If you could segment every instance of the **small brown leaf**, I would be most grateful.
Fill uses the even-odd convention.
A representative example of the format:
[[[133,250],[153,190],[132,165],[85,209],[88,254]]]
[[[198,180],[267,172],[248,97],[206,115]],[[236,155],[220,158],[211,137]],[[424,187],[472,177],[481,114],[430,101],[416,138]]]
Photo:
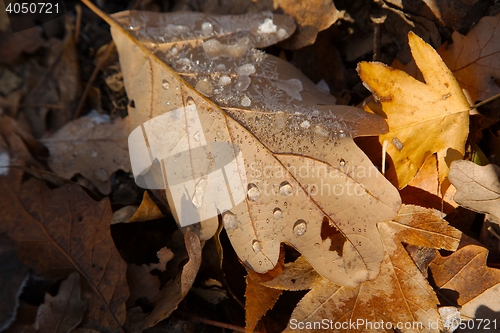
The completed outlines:
[[[87,302],[81,299],[80,275],[76,272],[72,272],[61,284],[57,296],[52,296],[46,293],[44,303],[39,307],[36,320],[34,326],[37,331],[43,333],[47,332],[60,333],[66,333],[72,331],[81,321],[87,306]]]
[[[480,246],[474,245],[469,245],[460,249],[456,252],[446,257],[440,256],[429,266],[436,285],[441,288],[441,292],[451,300],[456,299],[457,303],[461,308],[460,312],[462,316],[468,319],[478,318],[483,320],[487,319],[494,320],[499,318],[492,313],[500,308],[500,270],[488,267],[486,261],[488,254],[488,250]],[[457,291],[458,293],[458,299],[455,297]]]
[[[111,209],[108,198],[96,203],[78,185],[72,184],[53,190],[49,189],[43,182],[33,178],[19,185],[9,183],[5,177],[0,177],[0,210],[3,215],[0,231],[17,243],[20,258],[40,276],[48,278],[62,278],[76,269],[86,280],[90,294],[88,315],[82,325],[101,328],[105,327],[113,331],[120,331],[125,318],[125,303],[129,293],[125,277],[126,266],[115,247],[110,232]]]

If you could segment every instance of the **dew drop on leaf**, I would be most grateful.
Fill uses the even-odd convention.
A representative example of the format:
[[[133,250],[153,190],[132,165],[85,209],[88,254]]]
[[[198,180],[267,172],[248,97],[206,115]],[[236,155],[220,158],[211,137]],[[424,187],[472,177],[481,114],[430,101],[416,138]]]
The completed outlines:
[[[198,131],[193,135],[193,139],[197,142],[200,142],[200,137],[201,139],[200,132]]]
[[[307,230],[307,224],[304,220],[300,219],[295,222],[293,229],[294,234],[299,237],[305,234]]]
[[[242,98],[241,103],[242,106],[247,107],[251,105],[251,100],[246,96]]]
[[[194,99],[190,96],[188,98],[187,96],[186,104],[189,105],[194,105],[195,103]]]
[[[279,208],[275,208],[273,211],[273,215],[275,220],[278,220],[282,218],[282,210]]]
[[[163,89],[168,90],[170,85],[168,81],[167,80],[163,80],[162,85]]]
[[[224,75],[220,77],[218,83],[221,86],[226,86],[230,84],[232,80],[231,79],[229,76],[225,75]]]
[[[293,189],[290,183],[286,181],[285,181],[280,184],[280,194],[286,196],[292,195]]]
[[[228,230],[232,230],[236,228],[238,223],[236,216],[231,212],[230,211],[226,211],[223,215],[222,218],[223,224],[227,231]]]
[[[248,184],[247,196],[250,201],[255,201],[259,198],[261,193],[260,192],[259,188],[255,184],[251,183]]]
[[[213,25],[209,22],[204,22],[201,27],[202,34],[207,35],[211,34],[213,31]]]
[[[339,162],[340,167],[344,167],[346,163],[346,162],[342,157]]]
[[[252,245],[253,250],[255,253],[259,253],[261,251],[261,247],[258,241],[257,240],[253,240]]]
[[[193,196],[192,201],[193,205],[198,209],[202,206],[204,197],[206,191],[207,183],[206,179],[202,178],[198,181],[198,182],[195,187]]]

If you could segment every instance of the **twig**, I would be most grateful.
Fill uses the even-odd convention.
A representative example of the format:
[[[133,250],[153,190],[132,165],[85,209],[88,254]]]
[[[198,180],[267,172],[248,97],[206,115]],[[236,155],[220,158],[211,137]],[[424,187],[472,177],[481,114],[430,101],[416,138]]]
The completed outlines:
[[[81,29],[82,13],[81,5],[77,4],[75,5],[76,17],[76,18],[74,34],[74,41],[75,45],[77,45],[79,41],[80,29]]]
[[[478,107],[490,102],[500,97],[500,93],[499,93],[481,102],[470,107],[471,110]]]

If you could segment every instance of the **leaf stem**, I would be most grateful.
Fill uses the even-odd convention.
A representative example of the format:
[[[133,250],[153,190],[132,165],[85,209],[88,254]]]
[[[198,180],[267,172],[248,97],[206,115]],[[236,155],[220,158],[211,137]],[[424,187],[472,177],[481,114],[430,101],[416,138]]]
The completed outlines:
[[[500,93],[499,93],[481,102],[470,107],[471,110],[478,107],[488,103],[500,97]]]

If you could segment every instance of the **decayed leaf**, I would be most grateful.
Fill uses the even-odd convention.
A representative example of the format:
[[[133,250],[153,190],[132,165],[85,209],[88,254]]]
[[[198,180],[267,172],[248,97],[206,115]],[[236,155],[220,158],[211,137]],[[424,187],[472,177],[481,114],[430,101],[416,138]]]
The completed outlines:
[[[69,277],[60,284],[57,296],[52,296],[46,293],[44,303],[38,308],[37,317],[34,326],[37,331],[42,332],[67,333],[74,329],[81,321],[87,306],[87,302],[81,299],[80,274],[75,272],[67,276]]]
[[[447,186],[445,182],[448,175],[450,163],[454,160],[461,159],[465,149],[465,142],[468,132],[469,110],[470,106],[454,77],[434,49],[416,35],[410,32],[408,36],[411,50],[416,63],[423,75],[425,83],[416,80],[400,70],[395,70],[380,63],[369,63],[363,62],[358,65],[358,71],[361,78],[369,87],[377,98],[381,102],[383,111],[376,112],[386,117],[389,125],[389,133],[380,136],[380,142],[388,141],[387,151],[393,161],[396,174],[392,180],[399,188],[403,188],[411,181],[427,158],[433,153],[437,153],[439,181],[446,190]]]
[[[470,30],[468,34],[464,36],[457,32],[452,33],[453,44],[449,45],[446,42],[438,51],[442,58],[454,75],[462,88],[467,89],[470,94],[473,101],[480,100],[484,100],[496,94],[500,93],[500,86],[495,82],[500,76],[500,14],[493,17],[489,16],[483,17],[475,27]]]
[[[454,199],[459,204],[476,212],[485,213],[492,215],[495,221],[500,224],[500,167],[493,164],[489,164],[485,166],[481,166],[469,161],[456,161],[452,163],[449,176],[452,183],[457,189]]]
[[[89,115],[70,122],[53,135],[42,141],[50,151],[49,166],[60,176],[69,179],[78,173],[90,180],[103,194],[109,194],[111,190],[110,175],[119,169],[130,172],[130,165],[127,147],[127,138],[130,131],[128,120],[116,119],[111,122],[109,116],[94,112]]]
[[[0,176],[0,209],[2,216],[0,231],[17,243],[20,259],[34,270],[38,276],[53,278],[61,278],[76,270],[85,278],[90,290],[89,308],[87,317],[83,324],[86,327],[107,328],[112,331],[119,331],[125,319],[125,302],[129,294],[125,276],[126,264],[122,260],[114,245],[110,232],[109,225],[112,213],[108,199],[96,203],[77,185],[71,184],[52,190],[36,179],[32,178],[20,185],[13,184]]]
[[[189,258],[188,262],[184,266],[179,272],[175,278],[167,282],[165,286],[150,300],[153,304],[153,308],[152,312],[135,322],[130,323],[130,327],[127,328],[127,331],[136,332],[141,332],[145,329],[153,326],[162,320],[169,317],[188,293],[193,283],[199,269],[201,262],[201,248],[200,241],[197,235],[188,228],[184,237],[186,248]],[[152,276],[150,275],[146,280],[150,280]]]
[[[132,102],[128,112],[136,126],[157,116],[167,117],[168,111],[176,119],[176,110],[197,110],[200,131],[189,132],[185,124],[166,136],[148,136],[149,145],[169,151],[158,158],[165,158],[181,139],[186,136],[191,149],[199,147],[201,134],[207,142],[230,142],[238,148],[234,154],[243,157],[235,176],[248,179],[243,186],[248,190],[246,200],[223,214],[223,222],[233,245],[241,260],[258,272],[270,271],[277,262],[281,242],[289,243],[299,250],[322,275],[341,284],[353,285],[377,275],[383,256],[382,244],[376,230],[376,223],[389,220],[396,215],[401,203],[398,193],[381,175],[352,140],[352,136],[382,133],[386,127],[381,119],[351,107],[331,105],[335,98],[325,95],[289,64],[255,50],[251,46],[262,47],[286,37],[291,33],[290,20],[282,16],[263,13],[244,16],[210,17],[199,13],[169,14],[125,12],[114,15],[122,27],[107,18],[119,53],[128,97]],[[217,228],[217,218],[212,218],[202,223],[202,238],[211,237]],[[218,183],[211,188],[186,193],[186,198],[197,198],[217,190]],[[188,164],[186,183],[196,178],[193,166]],[[203,97],[200,93],[211,97],[222,109]],[[182,213],[172,204],[174,215]],[[193,90],[184,79],[199,91]],[[170,64],[179,74],[166,65]],[[305,168],[310,174],[301,173]],[[173,146],[167,149],[166,142]]]
[[[326,29],[336,22],[339,16],[339,12],[332,1],[324,0],[307,1],[307,2],[284,0],[274,0],[273,3],[274,8],[281,8],[285,14],[289,15],[295,19],[298,24],[297,31],[287,40],[281,43],[282,47],[295,50],[314,43],[318,32]]]
[[[488,254],[488,250],[480,246],[474,245],[467,245],[449,256],[445,257],[439,256],[430,266],[433,278],[437,286],[441,288],[441,292],[451,300],[456,300],[458,305],[461,306],[460,312],[463,319],[471,319],[475,318],[480,319],[498,320],[498,311],[500,311],[500,270],[487,267],[486,262]],[[456,297],[456,292],[458,292],[458,300]],[[490,329],[495,328],[490,325]]]
[[[288,276],[288,282],[279,276],[275,285],[272,280],[265,285],[288,290],[312,289],[299,303],[293,312],[286,332],[294,331],[301,332],[308,328],[312,332],[329,330],[337,332],[393,332],[392,327],[398,327],[403,332],[438,332],[441,327],[440,317],[437,308],[438,300],[431,287],[406,252],[401,242],[421,246],[454,250],[458,245],[461,233],[447,224],[440,216],[440,212],[416,206],[407,205],[402,207],[398,215],[393,221],[379,224],[379,229],[383,239],[385,254],[380,273],[376,279],[364,282],[355,288],[336,285],[305,268],[303,260],[299,262],[301,268],[295,268],[295,263],[285,269],[284,274]],[[329,320],[323,327],[307,327],[308,323],[321,322],[325,317]],[[293,277],[292,270],[298,275]]]

